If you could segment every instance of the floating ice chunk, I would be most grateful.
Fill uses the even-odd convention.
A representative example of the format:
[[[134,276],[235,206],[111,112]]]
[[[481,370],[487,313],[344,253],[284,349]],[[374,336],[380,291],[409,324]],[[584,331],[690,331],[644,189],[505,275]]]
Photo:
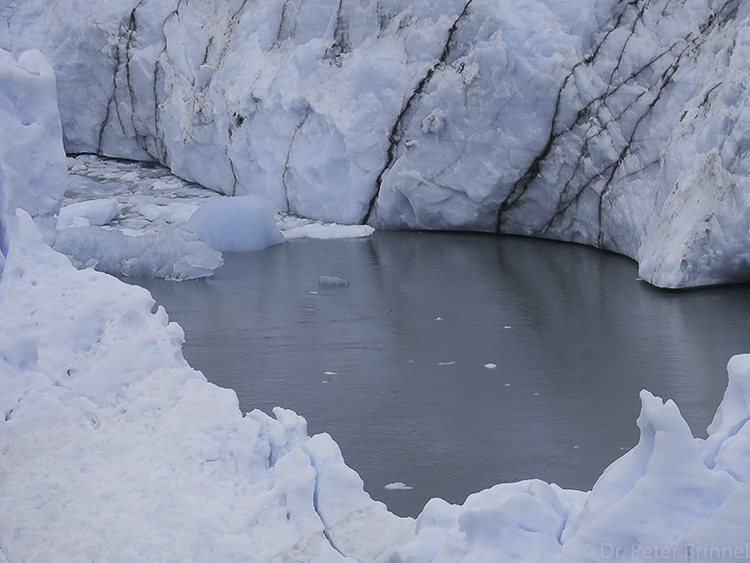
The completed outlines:
[[[395,482],[384,485],[386,486],[383,487],[388,490],[411,490],[414,488],[411,486],[409,486],[402,482]]]
[[[349,281],[338,277],[332,276],[320,276],[318,280],[318,286],[325,287],[323,286],[344,287],[349,286]]]
[[[195,211],[185,225],[186,229],[199,233],[202,241],[221,251],[255,251],[283,242],[284,238],[275,223],[275,207],[273,203],[260,197],[250,195],[238,197],[216,197],[209,200]]]
[[[493,363],[488,363],[484,365],[485,368],[490,369],[495,369],[497,368],[497,364]]]
[[[453,365],[457,362],[454,360],[450,361],[444,362],[439,362],[438,365],[442,366],[446,366]]]
[[[143,216],[150,221],[162,221],[179,225],[184,225],[190,218],[196,210],[200,207],[200,203],[196,202],[189,203],[177,202],[171,202],[167,204],[148,203],[141,206],[140,211]]]
[[[116,275],[136,277],[161,277],[171,279],[190,279],[208,276],[223,263],[220,252],[200,240],[197,234],[178,227],[173,227],[158,233],[146,234],[142,236],[128,236],[122,232],[94,226],[66,229],[58,234],[54,247],[57,251],[67,255],[77,268],[92,267],[96,270]]]
[[[283,231],[283,235],[286,240],[303,238],[326,239],[353,238],[362,238],[370,236],[376,229],[368,225],[341,225],[334,223],[328,224],[316,223],[294,227]]]
[[[122,207],[116,198],[106,198],[73,203],[62,208],[59,213],[57,219],[57,230],[60,231],[73,227],[82,227],[92,225],[100,226],[107,224],[119,214]]]

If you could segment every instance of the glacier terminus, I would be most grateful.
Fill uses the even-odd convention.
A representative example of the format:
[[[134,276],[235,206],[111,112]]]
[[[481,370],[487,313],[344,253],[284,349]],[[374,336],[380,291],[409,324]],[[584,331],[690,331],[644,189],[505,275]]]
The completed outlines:
[[[738,0],[638,1],[441,0],[437,2],[314,0],[244,0],[193,2],[182,0],[34,1],[4,3],[0,47],[16,55],[38,48],[54,67],[65,151],[161,162],[181,177],[227,195],[254,194],[272,200],[280,211],[319,220],[392,229],[462,229],[527,235],[579,242],[625,254],[640,262],[640,277],[660,287],[687,287],[748,279],[748,76],[747,3]]]
[[[0,0],[0,562],[60,561],[441,562],[725,561],[750,560],[750,355],[736,355],[728,362],[728,388],[704,439],[694,437],[675,403],[641,391],[640,442],[607,468],[590,491],[570,490],[536,479],[500,484],[471,495],[459,506],[434,497],[417,518],[400,518],[370,497],[329,434],[308,435],[305,419],[287,409],[241,413],[235,392],[209,383],[182,355],[183,332],[145,290],[93,269],[108,252],[113,272],[181,279],[208,275],[221,264],[220,252],[281,243],[286,237],[368,236],[373,228],[464,230],[568,240],[627,255],[638,261],[641,279],[670,289],[750,280],[750,2],[737,0],[204,0]],[[105,195],[84,178],[98,166],[91,155],[158,163],[183,179],[177,182],[157,174],[114,181]],[[239,233],[238,211],[254,219],[253,228]],[[329,277],[320,283],[345,292],[346,281]],[[62,199],[83,185],[76,202]]]

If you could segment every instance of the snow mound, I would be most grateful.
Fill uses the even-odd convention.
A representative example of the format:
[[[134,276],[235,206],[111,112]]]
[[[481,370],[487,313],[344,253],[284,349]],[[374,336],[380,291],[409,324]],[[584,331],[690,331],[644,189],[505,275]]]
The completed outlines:
[[[307,436],[305,420],[288,410],[274,409],[275,419],[257,410],[242,417],[235,392],[215,386],[187,364],[181,353],[183,332],[160,307],[153,313],[154,302],[147,290],[125,284],[100,272],[73,269],[67,258],[46,247],[27,213],[20,211],[0,287],[0,446],[3,455],[0,488],[0,546],[8,561],[248,561],[352,561],[346,555],[369,561],[413,532],[414,520],[397,518],[363,492],[361,479],[345,465],[338,448],[328,435]],[[377,536],[362,542],[363,530],[378,530]]]
[[[256,196],[216,197],[209,200],[196,210],[184,226],[189,230],[199,233],[202,241],[221,251],[255,251],[283,242],[284,238],[275,223],[275,206],[272,202]]]

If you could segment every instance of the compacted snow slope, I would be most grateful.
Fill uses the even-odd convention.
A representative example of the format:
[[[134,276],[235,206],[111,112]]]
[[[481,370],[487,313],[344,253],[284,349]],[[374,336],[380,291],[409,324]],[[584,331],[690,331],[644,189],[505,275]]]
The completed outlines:
[[[400,0],[205,0],[28,0],[4,4],[0,47],[17,54],[35,47],[45,53],[55,67],[66,150],[161,161],[182,177],[229,195],[256,194],[272,200],[280,211],[322,220],[389,228],[468,229],[566,239],[620,252],[639,260],[641,277],[659,286],[678,287],[750,279],[748,180],[749,3],[736,0],[451,0],[407,2]]]

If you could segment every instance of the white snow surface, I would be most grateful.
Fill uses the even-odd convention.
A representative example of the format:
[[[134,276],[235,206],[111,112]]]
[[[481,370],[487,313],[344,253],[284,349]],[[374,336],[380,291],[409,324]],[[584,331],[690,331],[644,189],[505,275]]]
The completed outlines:
[[[184,334],[179,326],[169,322],[163,307],[152,312],[154,302],[147,291],[93,270],[75,270],[66,257],[46,247],[28,215],[21,210],[0,286],[0,453],[0,550],[6,561],[353,561],[341,554],[371,561],[392,545],[398,545],[413,534],[414,521],[389,514],[384,505],[371,501],[355,472],[345,466],[338,448],[328,435],[307,436],[305,420],[288,410],[276,409],[274,419],[258,411],[242,416],[235,392],[215,386],[187,364],[180,352]],[[377,536],[361,543],[362,530],[378,530]]]
[[[750,355],[736,356],[728,363],[729,385],[705,441],[693,437],[675,404],[641,392],[640,443],[606,469],[590,492],[570,491],[536,480],[499,485],[469,496],[461,506],[433,498],[417,519],[398,518],[364,492],[362,480],[345,463],[337,446],[327,434],[307,436],[305,419],[288,410],[275,408],[273,418],[257,410],[242,415],[235,392],[211,384],[181,356],[182,332],[144,290],[92,269],[76,270],[66,257],[47,247],[28,213],[20,209],[11,223],[12,236],[0,288],[0,553],[5,561],[264,561],[496,562],[603,561],[618,553],[618,559],[646,561],[658,556],[678,561],[705,559],[722,561],[747,560],[750,492]]]
[[[4,4],[0,46],[17,56],[29,49],[40,49],[54,66],[66,150],[161,162],[180,176],[227,195],[255,194],[275,202],[278,211],[321,221],[389,228],[464,229],[529,235],[581,242],[622,253],[639,260],[641,277],[659,286],[682,287],[750,279],[750,212],[749,153],[750,7],[739,0],[662,0],[623,2],[608,0],[439,0],[358,2],[353,0],[205,0],[29,0]]]

